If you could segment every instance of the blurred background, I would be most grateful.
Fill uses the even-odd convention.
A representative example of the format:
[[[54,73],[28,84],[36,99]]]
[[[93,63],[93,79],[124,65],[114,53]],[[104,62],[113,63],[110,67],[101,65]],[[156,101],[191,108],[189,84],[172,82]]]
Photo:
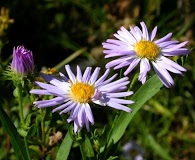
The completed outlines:
[[[139,152],[136,148],[127,152],[125,157],[123,146],[128,142],[138,145],[141,149],[141,156],[147,160],[167,159],[184,160],[195,160],[195,90],[194,86],[195,80],[195,53],[194,49],[195,43],[195,0],[100,0],[96,1],[88,0],[31,0],[27,1],[17,0],[0,0],[0,25],[5,23],[4,28],[0,30],[0,54],[1,72],[5,69],[11,58],[14,46],[23,45],[33,52],[37,72],[43,68],[53,68],[71,55],[75,55],[67,62],[74,66],[78,64],[84,68],[87,66],[95,66],[104,67],[108,60],[104,60],[103,49],[101,44],[109,38],[113,38],[113,34],[122,26],[129,29],[129,25],[133,26],[138,25],[141,21],[145,22],[150,33],[155,26],[158,26],[157,38],[164,36],[169,32],[173,33],[173,39],[180,41],[189,41],[186,47],[192,51],[183,66],[188,70],[183,77],[175,76],[175,86],[170,89],[163,88],[157,95],[147,102],[137,114],[131,122],[123,138],[119,144],[116,155],[119,155],[119,159],[135,159]],[[0,102],[3,107],[10,111],[10,115],[14,114],[10,105],[10,100],[13,95],[11,91],[12,85],[1,79],[0,90],[1,95]],[[0,127],[0,159],[6,159],[14,152],[10,150],[10,141],[8,136]],[[100,111],[105,115],[105,119],[98,117],[100,110],[95,109],[94,112],[96,123],[96,127],[100,127],[113,122],[113,111]],[[136,92],[136,88],[140,87],[141,83],[136,83],[134,92]],[[176,61],[179,57],[174,57]]]

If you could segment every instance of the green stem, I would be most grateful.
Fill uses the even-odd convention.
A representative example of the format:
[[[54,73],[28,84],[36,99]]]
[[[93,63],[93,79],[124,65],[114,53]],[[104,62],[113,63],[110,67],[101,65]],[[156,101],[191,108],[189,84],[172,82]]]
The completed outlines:
[[[20,121],[23,126],[24,124],[24,120],[23,111],[22,98],[22,89],[21,85],[18,85],[17,89],[18,95],[19,111]]]
[[[29,150],[27,137],[24,137],[25,146],[28,158],[28,160],[31,160],[30,154]]]
[[[41,114],[43,117],[42,121],[41,122],[41,131],[42,141],[42,145],[43,157],[45,157],[45,124],[44,120],[45,116],[44,109],[41,109]]]
[[[136,73],[133,78],[130,84],[130,86],[128,90],[130,90],[134,87],[133,86],[135,83],[138,77],[138,73]]]
[[[60,114],[61,117],[63,121],[67,128],[71,138],[72,138],[73,141],[76,141],[75,137],[72,133],[73,128],[67,121],[67,116],[66,118],[65,114]]]
[[[22,86],[19,84],[17,87],[18,96],[19,110],[20,122],[23,127],[25,122],[24,119],[23,112],[22,97]],[[25,146],[28,158],[28,160],[31,160],[29,149],[28,144],[27,138],[25,135],[24,140]]]

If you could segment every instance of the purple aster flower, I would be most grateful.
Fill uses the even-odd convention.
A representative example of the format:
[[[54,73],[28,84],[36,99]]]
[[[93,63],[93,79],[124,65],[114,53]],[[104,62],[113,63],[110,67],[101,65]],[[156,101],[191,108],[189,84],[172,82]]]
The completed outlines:
[[[52,75],[48,75],[41,73],[41,77],[50,84],[46,84],[41,82],[35,82],[36,85],[43,89],[34,89],[29,92],[33,94],[46,95],[53,95],[55,98],[48,100],[36,101],[33,103],[40,108],[44,108],[59,105],[59,106],[53,109],[53,112],[60,111],[60,114],[70,112],[69,118],[67,119],[68,123],[74,120],[74,132],[76,133],[80,131],[84,124],[89,132],[89,121],[93,126],[94,120],[90,105],[88,104],[92,103],[97,104],[101,106],[108,106],[120,110],[128,112],[132,110],[124,105],[135,103],[131,100],[121,99],[122,98],[130,95],[134,93],[132,91],[126,92],[122,92],[127,88],[126,86],[129,82],[127,77],[124,77],[118,80],[114,81],[112,80],[118,75],[116,74],[108,79],[107,78],[111,70],[107,69],[103,75],[98,79],[100,68],[96,68],[92,74],[92,67],[87,67],[83,74],[82,74],[81,70],[79,66],[77,66],[77,75],[75,76],[71,70],[69,65],[66,65],[65,67],[68,77],[59,72],[60,78],[56,77]]]
[[[140,61],[140,71],[138,79],[140,81],[144,84],[146,80],[147,76],[147,72],[151,69],[150,64],[152,64],[154,70],[159,78],[166,87],[170,87],[175,84],[168,71],[178,74],[182,75],[182,71],[186,71],[186,69],[166,57],[172,56],[183,55],[189,54],[189,49],[183,48],[187,43],[187,41],[178,44],[178,41],[171,39],[172,32],[168,34],[162,38],[157,40],[154,40],[157,31],[157,27],[154,28],[150,35],[144,22],[141,22],[142,31],[138,26],[132,27],[130,25],[130,31],[128,31],[122,26],[119,31],[113,35],[119,40],[109,39],[103,44],[103,48],[105,48],[104,53],[106,54],[105,58],[116,57],[120,58],[113,60],[106,65],[106,68],[114,67],[114,69],[118,69],[123,67],[128,66],[128,67],[124,73],[125,76],[129,74],[138,64]]]
[[[11,65],[12,70],[13,70],[17,73],[21,74],[22,75],[26,75],[31,72],[32,72],[34,68],[34,64],[33,55],[31,51],[26,49],[24,46],[18,46],[15,48],[14,46],[13,51],[13,59]]]
[[[143,158],[144,150],[134,142],[130,141],[126,143],[123,147],[123,155],[125,159],[126,160],[132,159],[133,160],[143,160]]]

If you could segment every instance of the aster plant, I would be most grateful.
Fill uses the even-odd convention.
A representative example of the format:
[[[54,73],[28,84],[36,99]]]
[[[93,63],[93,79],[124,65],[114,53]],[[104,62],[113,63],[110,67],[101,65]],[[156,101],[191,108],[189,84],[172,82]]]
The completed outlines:
[[[128,66],[128,67],[124,73],[126,77],[140,62],[140,71],[138,79],[143,85],[146,81],[148,72],[151,70],[151,64],[158,77],[164,85],[168,88],[174,85],[174,81],[169,72],[182,75],[182,72],[186,72],[186,69],[166,57],[174,56],[185,55],[190,53],[188,49],[184,48],[187,43],[187,41],[180,43],[175,40],[171,40],[172,33],[169,33],[164,37],[154,41],[157,32],[157,28],[156,26],[149,35],[148,30],[144,22],[140,22],[142,30],[136,26],[134,27],[130,26],[130,31],[128,31],[122,26],[118,32],[113,35],[119,40],[113,39],[108,39],[106,42],[102,43],[104,49],[105,58],[120,57],[107,63],[106,68],[114,67],[116,69],[122,68]]]
[[[19,124],[17,130],[17,131],[24,139],[24,146],[21,147],[23,151],[21,152],[25,152],[23,156],[27,159],[30,160],[30,154],[28,142],[27,138],[27,134],[30,128],[29,124],[30,126],[29,120],[26,120],[26,118],[24,115],[24,105],[23,107],[24,95],[28,96],[27,90],[29,90],[28,87],[27,87],[30,81],[29,74],[33,75],[34,71],[34,64],[33,55],[32,51],[31,51],[27,49],[23,46],[21,45],[13,48],[13,56],[11,64],[7,67],[7,69],[4,73],[6,79],[12,81],[15,87],[14,91],[13,93],[18,103],[19,119]],[[14,126],[12,126],[12,129],[7,131],[9,132],[14,132]],[[18,152],[19,157],[21,156],[20,152],[19,154]],[[9,119],[5,120],[8,121],[8,120]],[[11,125],[11,124],[12,123],[8,124]],[[15,147],[18,148],[18,146]],[[8,123],[10,122],[5,122]]]
[[[159,40],[154,40],[157,32],[157,27],[149,34],[145,23],[141,21],[141,30],[138,26],[132,27],[127,31],[123,26],[114,36],[119,40],[113,39],[109,39],[103,43],[105,58],[117,58],[109,62],[106,66],[105,72],[100,74],[101,69],[97,66],[93,71],[92,67],[88,67],[82,72],[81,68],[77,65],[75,74],[69,65],[65,65],[67,63],[66,59],[60,63],[59,68],[51,69],[47,69],[43,72],[40,72],[40,77],[36,77],[36,80],[31,81],[30,76],[34,71],[34,62],[32,52],[23,46],[14,47],[13,52],[13,59],[7,71],[5,71],[5,75],[10,78],[15,86],[14,95],[18,101],[19,121],[17,129],[7,114],[1,106],[0,109],[0,119],[4,128],[9,135],[18,159],[24,160],[37,159],[46,159],[55,157],[55,160],[65,160],[73,157],[69,156],[72,147],[79,147],[81,153],[82,159],[116,159],[115,152],[119,141],[125,133],[132,119],[144,104],[157,93],[159,92],[164,85],[168,88],[175,84],[169,72],[181,75],[187,70],[169,58],[169,57],[189,54],[189,50],[185,48],[187,41],[180,43],[175,40],[171,40],[171,32]],[[129,76],[131,72],[140,62],[140,70],[138,79],[143,84],[133,93],[132,89],[136,75],[130,83]],[[103,124],[101,129],[96,122],[93,112],[93,107],[97,107],[97,114],[99,116],[109,116],[109,124]],[[124,157],[129,158],[126,152],[136,151],[138,148],[132,143],[127,143],[124,147]],[[111,72],[113,66],[116,70],[127,66],[124,76],[117,77],[116,73]],[[115,114],[105,115],[100,115],[98,111],[105,109],[116,109]],[[143,151],[133,155],[135,159],[143,159]],[[148,73],[151,69],[151,64],[156,74],[147,79]],[[60,69],[63,63],[66,73],[56,73],[56,69]],[[165,150],[161,149],[163,155],[164,157]],[[28,81],[28,86],[24,84]],[[30,106],[27,110],[26,106]]]
[[[113,80],[117,75],[116,73],[111,77],[107,79],[110,72],[109,68],[105,72],[100,78],[98,78],[100,70],[98,66],[92,74],[92,67],[87,67],[83,74],[82,74],[81,70],[79,66],[77,66],[77,72],[76,77],[71,70],[69,65],[65,65],[65,67],[68,77],[60,72],[60,78],[54,76],[41,73],[41,77],[50,84],[45,83],[36,81],[35,84],[42,89],[34,89],[29,92],[33,94],[44,95],[53,95],[54,98],[47,100],[35,101],[34,104],[38,106],[38,108],[54,107],[53,112],[60,111],[60,115],[65,113],[70,112],[70,117],[66,120],[69,122],[74,121],[74,133],[79,132],[85,125],[88,131],[90,130],[89,123],[94,124],[94,119],[91,108],[95,104],[105,107],[109,107],[127,112],[131,112],[131,109],[125,105],[134,103],[133,101],[121,98],[134,94],[132,91],[123,91],[127,89],[126,85],[130,83],[129,82],[127,77],[124,77],[118,80],[114,81]]]

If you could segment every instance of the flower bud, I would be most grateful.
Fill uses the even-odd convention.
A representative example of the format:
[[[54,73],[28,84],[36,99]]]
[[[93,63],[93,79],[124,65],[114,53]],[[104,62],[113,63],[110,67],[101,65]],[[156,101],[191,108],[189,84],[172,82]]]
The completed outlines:
[[[24,76],[28,74],[29,73],[33,72],[34,68],[34,64],[33,55],[31,51],[26,49],[24,46],[18,46],[15,48],[14,46],[13,51],[13,57],[11,65],[11,69],[18,74],[20,74]]]

